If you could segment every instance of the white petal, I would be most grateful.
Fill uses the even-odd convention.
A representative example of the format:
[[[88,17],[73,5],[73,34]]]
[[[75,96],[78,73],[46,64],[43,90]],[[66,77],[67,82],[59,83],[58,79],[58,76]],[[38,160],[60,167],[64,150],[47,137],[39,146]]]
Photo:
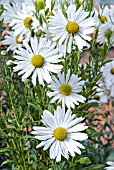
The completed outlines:
[[[51,134],[48,135],[44,134],[44,136],[35,136],[34,138],[38,139],[39,140],[46,140],[52,138],[53,135]]]
[[[47,110],[46,110],[42,113],[44,114],[40,117],[42,117],[42,121],[45,125],[46,126],[53,130],[55,129],[57,125],[56,126],[56,122],[53,115],[52,114],[52,113]]]
[[[52,139],[47,140],[43,149],[43,150],[47,150],[55,140],[55,138],[50,138]]]
[[[86,140],[88,138],[87,134],[83,133],[70,133],[69,136],[71,139],[81,141]]]
[[[51,159],[55,159],[55,158],[57,155],[57,149],[56,151],[57,147],[56,149],[57,141],[55,141],[52,145],[50,149],[50,157]]]
[[[32,82],[35,87],[36,85],[37,72],[35,69],[34,72],[32,76]]]
[[[79,132],[84,130],[88,128],[88,126],[84,126],[84,125],[85,124],[81,123],[68,129],[66,130],[71,133],[74,132]]]
[[[80,117],[78,118],[77,118],[68,123],[67,126],[68,129],[72,127],[78,123],[79,123],[85,119],[81,117]]]

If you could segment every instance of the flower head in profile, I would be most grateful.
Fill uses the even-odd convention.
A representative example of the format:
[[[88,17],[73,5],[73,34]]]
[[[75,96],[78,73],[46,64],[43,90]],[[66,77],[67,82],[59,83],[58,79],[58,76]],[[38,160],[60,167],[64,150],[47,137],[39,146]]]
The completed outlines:
[[[49,30],[50,34],[54,37],[52,38],[55,42],[57,40],[59,45],[61,46],[63,43],[64,45],[65,52],[67,48],[67,52],[70,53],[72,48],[72,45],[78,45],[76,46],[80,49],[78,50],[82,50],[84,46],[89,47],[89,44],[86,42],[91,40],[91,37],[87,34],[90,34],[94,32],[94,20],[90,17],[88,17],[89,13],[84,11],[83,8],[82,4],[79,9],[76,12],[76,8],[75,4],[71,4],[66,11],[66,17],[59,8],[58,11],[54,12],[54,14],[51,18],[49,24]]]
[[[109,162],[105,162],[110,166],[104,168],[107,170],[114,170],[114,162],[110,161],[107,161]]]
[[[16,52],[17,55],[14,55],[14,58],[18,60],[14,61],[14,62],[17,66],[14,67],[14,72],[18,72],[19,75],[23,75],[22,77],[22,81],[25,81],[32,73],[32,81],[33,85],[36,85],[36,81],[38,77],[38,83],[44,85],[44,81],[47,81],[45,82],[50,83],[51,79],[51,75],[50,74],[51,72],[56,73],[57,73],[61,70],[63,66],[61,65],[56,64],[61,61],[62,54],[60,54],[58,53],[58,49],[56,48],[55,47],[56,44],[51,42],[51,41],[44,38],[40,38],[38,41],[37,37],[32,38],[31,36],[30,45],[25,41],[23,42],[25,48],[19,48]]]
[[[50,86],[49,84],[50,89],[54,92],[49,92],[48,95],[50,98],[52,97],[51,103],[54,103],[57,99],[58,101],[58,103],[62,101],[62,107],[65,107],[65,105],[69,108],[75,108],[75,105],[79,105],[79,102],[84,103],[86,99],[86,98],[79,94],[82,90],[82,86],[84,85],[84,81],[80,81],[81,77],[80,79],[77,75],[72,74],[70,77],[70,69],[69,69],[66,75],[66,77],[64,73],[65,72],[61,73],[59,72],[57,75],[58,78],[57,78],[53,76],[52,75],[52,80]]]
[[[85,119],[81,117],[76,118],[76,115],[72,114],[71,110],[69,108],[65,114],[65,109],[64,109],[59,106],[58,105],[57,110],[54,111],[54,115],[47,110],[44,111],[42,116],[42,122],[45,126],[46,127],[34,126],[33,129],[32,134],[34,134],[36,139],[43,141],[41,143],[37,145],[37,148],[44,146],[43,150],[48,150],[46,149],[50,148],[50,157],[51,159],[55,159],[56,157],[56,162],[61,161],[61,156],[65,157],[67,160],[69,157],[69,155],[74,156],[75,156],[75,152],[79,154],[81,154],[80,148],[84,149],[84,146],[79,142],[77,141],[82,141],[87,139],[88,138],[87,134],[80,132],[88,128],[88,126],[85,126],[84,123],[80,123]]]
[[[103,88],[103,85],[102,84],[98,84],[99,86],[100,87],[96,86],[95,87],[94,91],[95,90],[94,96],[93,94],[92,99],[89,100],[89,102],[96,102],[100,103],[98,102],[103,103],[107,103],[108,102],[108,98],[106,92]]]
[[[111,61],[111,62],[104,64],[106,65],[102,67],[101,70],[102,73],[105,80],[107,88],[108,86],[112,86],[112,85],[114,82],[114,60]]]

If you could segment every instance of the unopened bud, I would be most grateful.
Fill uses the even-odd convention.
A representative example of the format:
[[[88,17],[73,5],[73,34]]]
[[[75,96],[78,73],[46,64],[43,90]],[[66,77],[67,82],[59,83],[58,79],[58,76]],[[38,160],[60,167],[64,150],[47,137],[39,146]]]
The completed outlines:
[[[79,4],[80,6],[83,5],[83,1],[81,0],[79,0]]]
[[[37,36],[41,36],[42,32],[42,30],[40,29],[36,31],[35,34]]]
[[[9,66],[13,65],[13,61],[12,60],[8,60],[6,63],[7,66]]]
[[[7,51],[3,50],[2,52],[1,50],[1,55],[3,56],[7,55]]]
[[[37,7],[38,5],[39,10],[41,10],[45,8],[45,4],[44,0],[37,0],[36,3]]]

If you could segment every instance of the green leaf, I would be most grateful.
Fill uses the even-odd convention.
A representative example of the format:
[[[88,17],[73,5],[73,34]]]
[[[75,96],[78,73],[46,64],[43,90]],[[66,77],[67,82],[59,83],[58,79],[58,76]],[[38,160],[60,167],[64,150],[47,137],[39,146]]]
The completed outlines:
[[[40,112],[42,112],[42,110],[39,106],[32,103],[29,103],[27,104],[33,107]]]
[[[22,136],[23,139],[34,139],[34,137],[29,135],[25,136]]]
[[[58,166],[57,165],[57,170],[62,170],[63,169],[65,165],[65,161],[62,163]]]
[[[97,165],[92,165],[87,168],[89,170],[97,170],[104,167],[104,165],[102,164],[95,164]]]
[[[15,163],[15,161],[13,160],[8,160],[4,161],[1,165],[1,166],[11,163]]]
[[[40,14],[39,19],[40,25],[42,25],[43,21],[42,20],[42,16]]]
[[[89,113],[83,117],[86,119],[91,118],[93,116],[93,112],[91,112]]]
[[[0,153],[6,152],[17,151],[12,147],[5,147],[0,149]]]
[[[88,157],[82,157],[84,158],[80,158],[78,161],[79,163],[88,165],[89,163],[90,165],[91,161]]]
[[[46,16],[49,12],[49,8],[47,8],[46,12],[45,10],[45,14]]]

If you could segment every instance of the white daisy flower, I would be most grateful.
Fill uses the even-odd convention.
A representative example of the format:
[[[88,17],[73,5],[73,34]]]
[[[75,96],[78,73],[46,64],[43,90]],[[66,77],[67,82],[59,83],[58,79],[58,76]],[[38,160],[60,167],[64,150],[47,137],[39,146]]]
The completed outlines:
[[[99,29],[97,42],[100,44],[106,43],[108,46],[108,42],[110,38],[110,43],[111,43],[113,47],[114,43],[114,37],[113,28],[111,22],[107,22],[103,24],[102,24]]]
[[[83,8],[83,6],[79,6],[81,7],[76,11],[76,6],[71,4],[66,11],[66,18],[60,9],[59,11],[59,8],[57,12],[54,11],[54,16],[51,16],[51,18],[49,24],[49,29],[50,35],[51,33],[53,37],[52,40],[55,41],[57,40],[59,45],[61,46],[63,43],[64,45],[65,52],[67,48],[67,52],[70,53],[72,48],[72,44],[78,46],[79,50],[82,50],[84,46],[90,47],[86,40],[89,41],[91,40],[91,37],[87,35],[93,33],[95,29],[94,28],[94,21],[91,17],[87,18],[89,14],[89,13],[84,11]],[[66,47],[67,46],[69,47]]]
[[[107,161],[109,162],[105,162],[109,165],[109,167],[105,167],[106,170],[114,170],[114,162],[110,161]]]
[[[106,86],[111,86],[114,82],[114,60],[113,60],[110,62],[105,64],[105,66],[101,68],[101,71],[105,80],[106,84]]]
[[[11,23],[12,19],[16,18],[17,16],[17,12],[21,11],[22,7],[21,3],[13,3],[13,1],[10,5],[9,3],[4,4],[4,9],[5,9],[2,15],[1,16],[1,17],[4,21],[5,24],[7,24]]]
[[[95,87],[96,92],[95,92],[94,96],[90,97],[93,99],[89,100],[89,102],[94,102],[107,103],[108,101],[107,94],[106,96],[106,91],[100,87],[95,86],[97,87]],[[99,86],[100,86],[100,85],[99,84]]]
[[[51,92],[47,94],[50,98],[53,97],[51,101],[51,103],[54,103],[57,99],[59,104],[60,101],[62,101],[62,107],[65,107],[65,105],[69,108],[75,108],[75,105],[79,105],[79,102],[84,103],[86,99],[86,98],[81,95],[77,94],[80,93],[82,90],[82,86],[84,85],[84,81],[80,81],[81,78],[78,78],[78,76],[73,74],[70,77],[70,69],[69,69],[66,75],[66,78],[64,72],[62,73],[59,72],[57,75],[58,79],[56,77],[52,76],[52,80],[50,86],[49,85],[50,89],[54,92]]]
[[[33,14],[31,12],[29,13],[24,9],[23,9],[19,12],[17,12],[16,16],[17,14],[16,18],[12,19],[11,23],[8,25],[11,26],[14,31],[14,34],[15,36],[20,35],[20,38],[22,35],[22,37],[24,36],[31,37],[31,30],[30,30],[32,22],[33,22],[32,20]]]
[[[87,139],[88,138],[87,134],[80,132],[88,128],[88,126],[84,126],[84,123],[79,123],[85,119],[81,117],[77,118],[76,119],[76,115],[72,114],[71,110],[69,108],[65,114],[65,110],[59,106],[58,105],[57,110],[54,111],[54,115],[47,110],[44,111],[42,116],[42,122],[45,126],[46,127],[34,126],[33,129],[32,134],[34,134],[36,139],[41,140],[43,141],[39,144],[38,144],[36,148],[40,148],[40,147],[44,146],[43,150],[47,150],[50,146],[50,158],[53,159],[57,158],[56,159],[57,162],[61,161],[61,156],[64,156],[67,160],[69,157],[69,155],[74,156],[75,156],[75,152],[79,154],[81,154],[81,152],[79,148],[84,148],[84,146],[80,143],[77,141],[82,141]]]
[[[9,45],[9,48],[8,46],[7,51],[12,50],[15,54],[15,50],[18,48],[23,46],[23,41],[20,41],[19,38],[19,34],[18,36],[14,36],[14,32],[10,31],[11,32],[7,31],[7,33],[5,37],[5,40],[1,41],[3,42],[3,45]]]
[[[96,22],[96,28],[99,24],[103,24],[107,22],[110,22],[110,10],[108,6],[99,6],[99,9],[98,10],[94,8],[93,11],[92,15],[94,12],[94,18]]]
[[[54,45],[51,41],[44,39],[46,38],[40,38],[38,41],[37,37],[32,38],[31,36],[30,45],[26,42],[24,42],[25,49],[23,48],[19,48],[19,50],[16,50],[17,55],[14,55],[14,58],[18,59],[14,63],[18,65],[14,67],[14,71],[16,72],[19,71],[19,73],[17,74],[22,75],[23,73],[22,80],[23,81],[25,81],[33,72],[32,78],[32,82],[35,87],[36,84],[36,80],[38,76],[39,85],[40,84],[44,85],[44,81],[45,81],[50,84],[51,78],[50,72],[56,73],[61,70],[63,66],[61,65],[56,64],[61,61],[62,54],[60,54],[59,55],[57,47],[55,50],[55,42]]]

